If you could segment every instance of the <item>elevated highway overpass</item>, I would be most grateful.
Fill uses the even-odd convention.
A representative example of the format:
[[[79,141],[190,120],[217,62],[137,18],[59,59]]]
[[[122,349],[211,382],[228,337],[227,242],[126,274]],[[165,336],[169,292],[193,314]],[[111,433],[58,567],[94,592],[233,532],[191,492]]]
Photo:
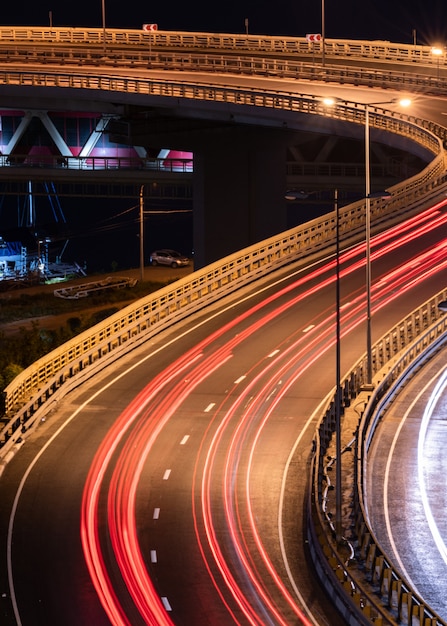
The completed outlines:
[[[231,288],[236,289],[276,268],[286,267],[299,256],[303,261],[334,247],[336,229],[335,214],[269,240],[203,268],[188,281],[165,291],[114,317],[65,346],[62,350],[38,363],[23,374],[7,389],[6,399],[9,421],[4,431],[4,451],[14,449],[18,436],[23,437],[36,426],[40,415],[48,410],[48,403],[58,399],[73,385],[77,385],[106,362],[157,335],[163,325],[185,317],[193,310],[216,301]],[[321,116],[345,125],[347,120],[361,128],[364,121],[364,107],[344,101],[329,111],[321,106],[321,85],[311,94],[294,96],[275,88],[275,93],[255,87],[237,89],[234,77],[230,85],[216,84],[216,77],[204,84],[177,82],[170,75],[168,81],[149,82],[141,78],[92,76],[90,72],[59,74],[64,83],[57,83],[56,76],[61,72],[49,73],[36,66],[32,71],[26,90],[36,88],[43,97],[46,89],[78,89],[105,89],[108,99],[111,92],[132,90],[132,99],[135,103],[143,87],[151,98],[174,99],[181,104],[183,99],[204,101],[202,112],[215,105],[218,110],[239,109],[240,104],[236,97],[239,91],[244,109],[257,118],[256,123],[276,127],[281,117],[293,129],[297,117],[303,123],[302,114]],[[372,202],[373,230],[378,233],[385,225],[419,213],[425,208],[445,201],[444,129],[441,123],[423,118],[407,118],[399,113],[373,110],[372,124],[394,133],[406,141],[410,138],[423,151],[432,155],[428,166],[415,176],[392,188],[392,201],[386,204],[382,201]],[[343,247],[363,238],[365,204],[361,201],[341,210],[341,239]],[[425,305],[411,318],[408,328],[423,328],[437,322],[436,302],[446,297],[443,292],[429,305]],[[14,78],[6,87],[15,98],[20,92],[20,80],[27,82],[23,72],[15,71],[7,75]],[[368,612],[361,606],[365,598],[357,590],[353,597],[357,601],[356,620],[367,619]],[[376,347],[375,360],[376,374],[392,354]],[[408,606],[411,614],[414,605],[423,608],[417,615],[420,620],[429,619],[422,604],[415,598]],[[352,380],[357,392],[362,385],[361,366]],[[393,357],[402,346],[399,340],[393,348]],[[353,585],[353,580],[343,579],[339,583]],[[403,342],[407,343],[409,335],[405,330]],[[368,604],[370,617],[375,610]],[[325,455],[325,444],[318,449]],[[426,78],[431,89],[431,78],[428,74]],[[387,345],[394,345],[394,338]]]
[[[103,44],[95,44],[101,34],[85,30],[3,29],[0,49],[6,70],[1,87],[2,101],[13,106],[18,101],[52,130],[56,153],[43,159],[41,167],[20,169],[6,166],[14,162],[14,154],[6,154],[0,177],[9,183],[27,175],[37,180],[47,176],[48,158],[74,167],[59,167],[50,174],[59,181],[89,180],[101,182],[117,178],[116,169],[84,171],[63,136],[56,133],[57,120],[50,115],[58,109],[96,112],[108,121],[106,130],[125,147],[139,150],[134,154],[145,167],[143,172],[122,169],[118,172],[125,182],[161,182],[160,188],[174,184],[169,172],[161,173],[147,161],[147,143],[159,149],[170,145],[194,152],[193,197],[196,228],[194,247],[198,267],[287,228],[287,210],[283,199],[286,188],[311,184],[318,189],[348,186],[361,195],[361,171],[357,158],[356,168],[344,183],[350,165],[342,157],[339,161],[344,168],[337,170],[337,163],[327,163],[336,137],[363,138],[361,101],[370,100],[368,90],[374,86],[378,100],[389,101],[396,95],[388,90],[396,83],[396,89],[421,93],[423,88],[434,96],[442,93],[442,82],[431,75],[433,60],[425,48],[371,45],[354,42],[326,42],[326,61],[323,74],[315,58],[315,50],[304,41],[270,38],[214,36],[183,33],[159,33],[148,40],[145,33],[110,31],[105,58]],[[384,134],[383,120],[371,113],[371,134],[374,146],[377,139],[415,157],[408,169],[397,154],[373,162],[374,184],[381,188],[417,172],[433,157],[432,146],[414,139],[409,130]],[[320,95],[334,94],[337,83],[346,85],[339,95],[351,112],[347,117],[339,105],[330,115],[321,104]],[[409,122],[419,129],[425,117],[424,110],[415,107]],[[16,144],[17,131],[4,142],[3,154]],[[230,225],[243,214],[244,222],[239,224],[237,242]],[[316,160],[306,169],[302,168],[312,152]],[[312,149],[305,151],[305,145],[313,136]],[[96,72],[99,61],[108,71]],[[31,73],[22,74],[23,63]],[[399,63],[395,72],[390,61]],[[396,108],[394,125],[400,116]],[[344,64],[349,59],[349,72]]]

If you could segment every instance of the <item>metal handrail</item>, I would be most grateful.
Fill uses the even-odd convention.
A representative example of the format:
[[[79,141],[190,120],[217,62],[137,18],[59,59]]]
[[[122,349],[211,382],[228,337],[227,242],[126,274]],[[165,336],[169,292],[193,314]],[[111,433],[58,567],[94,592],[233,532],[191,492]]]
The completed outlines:
[[[182,173],[191,174],[193,170],[193,158],[152,158],[132,156],[90,156],[86,157],[72,156],[67,157],[59,154],[23,154],[15,153],[11,155],[0,155],[0,168],[33,168],[31,167],[66,169],[81,171],[98,171],[123,169],[136,170],[147,170],[159,173]]]
[[[319,115],[363,125],[365,121],[365,108],[357,103],[346,101],[331,107],[326,106],[320,97],[306,94],[290,94],[289,92],[240,88],[228,85],[215,85],[169,80],[154,80],[97,74],[76,72],[66,73],[34,70],[26,72],[20,71],[0,71],[0,85],[10,87],[14,86],[50,89],[99,90],[132,95],[182,99],[185,106],[189,101],[209,103],[215,108],[215,114],[229,120],[237,110],[247,106],[253,107],[251,113],[255,123],[257,111],[262,112],[264,126],[281,123],[282,127],[296,128],[299,122],[295,114],[299,113]],[[443,143],[447,138],[447,128],[430,121],[408,116],[376,107],[369,110],[370,126],[410,138],[434,154],[439,154],[443,149]],[[225,109],[221,110],[221,104],[225,104]]]
[[[25,154],[14,153],[13,157],[0,154],[0,168],[50,168],[85,171],[115,171],[119,169],[126,169],[138,171],[147,170],[159,173],[182,173],[191,174],[193,170],[193,158],[151,158],[132,156],[114,156],[64,157],[58,154]],[[286,166],[286,175],[291,176],[365,177],[365,163],[327,161],[323,162],[287,161]],[[400,162],[391,162],[389,163],[372,163],[371,168],[374,177],[378,178],[388,176],[395,178],[404,178],[409,167]]]
[[[317,220],[224,259],[128,307],[63,345],[25,370],[5,389],[6,425],[0,433],[0,444],[2,454],[27,430],[37,423],[37,416],[53,402],[109,362],[139,345],[162,330],[220,298],[231,287],[232,292],[263,275],[266,270],[272,271],[307,255],[321,252],[335,242],[335,222],[332,216]],[[276,72],[283,77],[295,71],[295,78],[321,79],[321,69],[304,64],[299,67],[279,59],[229,58],[228,48],[287,54],[297,51],[312,56],[323,51],[298,39],[243,37],[224,35],[168,33],[145,34],[128,31],[107,31],[106,41],[100,29],[0,29],[0,52],[4,54],[4,44],[21,40],[66,43],[92,43],[103,44],[161,45],[227,49],[225,58],[214,56],[187,57],[196,70],[204,64],[207,69],[271,74]],[[270,92],[167,81],[146,81],[139,79],[77,73],[4,71],[0,73],[0,84],[25,87],[84,89],[180,98],[233,106],[248,105],[280,114],[283,122],[285,113],[328,114],[317,99],[305,99],[282,92]],[[424,171],[394,188],[391,203],[371,202],[371,217],[375,225],[407,209],[417,210],[437,194],[446,181],[443,143],[446,139],[446,128],[421,120],[413,120],[381,111],[370,111],[371,126],[410,137],[437,156]],[[341,57],[370,58],[372,53],[395,62],[415,62],[432,67],[436,63],[428,48],[391,45],[386,42],[326,42],[326,53]],[[325,568],[331,560],[321,558],[325,550],[331,549],[323,517],[318,508],[321,498],[321,457],[327,449],[327,435],[333,432],[333,409],[329,409],[320,426],[317,448],[318,465],[314,466],[316,514],[310,527],[311,546]],[[406,75],[397,83],[392,72],[326,68],[324,80],[340,81],[341,76],[374,86],[386,82],[396,88],[409,84],[413,86],[432,84],[432,78]],[[331,586],[337,579],[350,593],[343,596],[352,599],[351,611],[357,614],[377,606],[365,596],[364,589],[349,572],[334,549],[331,556],[338,572],[331,577]],[[357,203],[342,210],[340,217],[340,237],[358,237],[364,222],[365,204]],[[344,103],[334,108],[330,114],[334,117],[364,125],[364,109]],[[412,597],[406,600],[411,621],[413,606],[421,607],[421,619],[437,619],[407,587],[396,585],[389,594],[397,589]],[[365,369],[360,362],[344,385],[347,395],[358,389]],[[154,59],[151,51],[142,59],[173,70],[180,59],[171,54],[164,59],[157,53]],[[391,333],[381,352],[386,353],[395,338]],[[374,576],[382,565],[376,565],[375,552],[372,557]],[[23,51],[18,49],[9,58],[20,58]],[[293,116],[288,116],[286,124],[293,128]],[[37,55],[37,47],[25,61]],[[170,42],[162,45],[163,36]]]
[[[359,360],[341,383],[344,416],[352,404],[365,404],[362,415],[350,420],[342,429],[347,432],[341,438],[351,439],[353,431],[357,433],[352,471],[355,491],[350,501],[348,496],[344,504],[355,521],[356,541],[355,557],[347,559],[345,551],[337,542],[326,508],[326,479],[324,469],[329,449],[333,448],[332,438],[335,431],[335,393],[329,402],[317,427],[312,473],[312,497],[309,504],[310,508],[309,540],[314,558],[319,560],[317,570],[323,583],[331,595],[337,595],[344,608],[345,616],[363,613],[362,623],[375,623],[380,616],[383,624],[405,623],[411,625],[415,616],[421,625],[427,623],[443,626],[447,623],[429,607],[393,565],[391,560],[380,547],[369,524],[363,501],[363,491],[368,451],[380,415],[380,404],[388,394],[392,393],[393,386],[442,344],[447,343],[447,318],[437,306],[447,298],[447,290],[444,289],[409,314],[384,335],[373,347],[374,392],[362,390],[366,380],[366,354]]]
[[[20,434],[20,429],[27,429],[33,424],[38,410],[48,401],[69,389],[68,381],[80,380],[85,372],[91,372],[98,363],[104,364],[146,341],[164,329],[253,281],[264,276],[267,271],[273,271],[293,262],[305,263],[307,255],[322,255],[335,241],[336,227],[334,214],[329,214],[236,253],[198,271],[127,307],[79,335],[38,360],[17,376],[4,390],[5,426],[0,432],[0,446],[12,445]],[[382,222],[401,219],[432,203],[436,198],[444,197],[447,179],[429,177],[416,185],[409,181],[406,193],[395,192],[391,200],[376,199],[371,201],[371,212],[375,229]],[[360,201],[340,209],[340,238],[344,241],[358,241],[364,236],[365,214],[365,202]]]
[[[160,30],[149,32],[141,30],[107,29],[104,37],[104,30],[99,28],[16,26],[1,26],[0,31],[0,46],[4,47],[22,43],[38,45],[40,43],[48,44],[75,45],[89,44],[90,45],[105,46],[154,47],[173,49],[178,48],[202,48],[208,50],[244,51],[257,52],[279,55],[292,55],[301,54],[314,58],[322,55],[323,42],[310,42],[304,37],[291,37],[268,35],[169,31]],[[445,64],[445,59],[433,56],[431,46],[397,43],[382,41],[331,39],[326,38],[324,42],[325,56],[355,59],[404,62],[412,65],[421,64],[436,68]]]

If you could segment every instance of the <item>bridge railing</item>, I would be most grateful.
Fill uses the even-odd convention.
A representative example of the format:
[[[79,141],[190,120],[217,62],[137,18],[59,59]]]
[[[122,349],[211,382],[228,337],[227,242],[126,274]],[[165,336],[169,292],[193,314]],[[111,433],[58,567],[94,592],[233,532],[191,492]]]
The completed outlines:
[[[184,82],[103,76],[103,74],[50,72],[36,70],[27,72],[19,71],[0,71],[0,85],[9,87],[18,86],[52,90],[50,88],[117,92],[131,96],[153,96],[157,98],[170,98],[181,99],[183,107],[190,101],[213,104],[215,116],[228,120],[243,107],[251,107],[250,113],[255,124],[257,114],[262,115],[264,125],[281,123],[283,128],[296,128],[299,123],[294,114],[298,113],[318,115],[337,119],[364,126],[366,114],[364,105],[347,101],[339,102],[332,106],[326,106],[321,97],[278,91],[252,89]],[[387,110],[378,106],[369,106],[369,127],[403,136],[417,143],[434,155],[443,152],[443,144],[447,139],[447,128],[426,120]]]
[[[419,46],[376,41],[324,40],[326,63],[322,69],[322,43],[309,44],[305,38],[290,38],[266,36],[158,31],[150,33],[134,30],[107,30],[105,41],[103,29],[16,27],[0,27],[0,60],[6,65],[10,63],[52,65],[104,66],[154,69],[176,71],[223,73],[254,75],[349,84],[405,90],[446,93],[446,84],[439,71],[447,64],[447,57],[433,55],[431,46]]]
[[[154,158],[123,156],[90,156],[86,157],[72,156],[63,156],[59,154],[36,153],[30,154],[21,154],[15,153],[11,155],[0,155],[0,168],[7,168],[21,167],[30,168],[64,168],[83,171],[98,171],[123,169],[136,170],[148,170],[159,173],[193,173],[193,158]]]
[[[118,169],[141,170],[148,170],[158,173],[170,172],[175,173],[193,173],[193,159],[147,158],[114,156],[64,157],[60,155],[43,153],[23,154],[14,153],[13,157],[0,154],[0,168],[14,168],[18,167],[52,169],[67,169],[84,171],[114,171]],[[291,161],[286,163],[286,174],[290,177],[315,176],[365,178],[365,164],[332,162],[326,161],[324,163]],[[371,178],[386,178],[403,179],[408,177],[408,166],[400,162],[393,162],[389,163],[371,163]]]
[[[105,362],[112,354],[114,359],[129,347],[140,343],[161,329],[221,297],[230,283],[233,290],[258,277],[259,273],[292,262],[298,255],[305,256],[335,243],[335,226],[333,217],[312,222],[304,227],[279,236],[203,270],[175,288],[160,292],[157,297],[142,301],[78,337],[37,362],[16,378],[5,390],[5,426],[0,433],[0,444],[14,438],[18,429],[29,428],[29,421],[36,411],[62,388],[67,389],[66,380],[80,380],[80,373],[93,368],[97,361]],[[274,124],[280,123],[290,128],[297,124],[297,113],[321,115],[365,125],[365,108],[357,104],[342,102],[328,108],[319,98],[230,87],[126,78],[87,74],[47,72],[4,72],[0,74],[0,84],[38,87],[109,91],[140,95],[144,94],[181,99],[184,107],[189,102],[212,102],[214,111],[219,112],[221,103],[226,116],[240,108],[250,106],[250,113],[255,120],[259,110],[265,123],[270,112]],[[396,219],[400,212],[425,206],[444,182],[446,167],[443,145],[447,132],[444,127],[383,110],[377,107],[369,107],[370,126],[408,137],[436,156],[422,172],[392,189],[392,200],[386,203],[379,200],[371,201],[371,218],[373,227],[382,220]],[[341,237],[359,237],[365,222],[365,205],[360,201],[341,212]]]
[[[0,430],[0,447],[7,449],[29,428],[34,424],[39,413],[75,386],[114,359],[180,321],[271,271],[295,262],[305,263],[308,256],[322,254],[331,246],[335,246],[336,226],[334,214],[329,214],[243,250],[212,264],[169,286],[127,307],[69,341],[34,363],[15,378],[6,388],[4,394],[5,413],[1,421],[3,426]],[[422,173],[418,185],[412,178],[395,191],[390,201],[379,199],[371,200],[372,230],[379,227],[380,221],[398,220],[429,205],[439,198],[445,199],[447,180],[443,177],[436,178]],[[340,241],[359,241],[364,236],[365,220],[365,202],[360,201],[340,209]]]
[[[368,86],[407,92],[414,91],[428,93],[445,94],[446,90],[445,80],[437,74],[423,73],[422,68],[408,68],[404,66],[370,67],[325,65],[323,72],[321,65],[307,60],[259,56],[245,56],[241,54],[236,57],[227,52],[216,55],[208,51],[200,53],[188,51],[180,52],[176,50],[162,51],[155,49],[139,49],[136,53],[124,48],[117,49],[104,56],[104,52],[91,46],[84,49],[74,48],[70,50],[55,48],[53,44],[47,44],[47,48],[29,50],[26,46],[22,51],[5,49],[0,43],[0,60],[6,67],[10,64],[39,64],[46,66],[108,67],[110,72],[116,67],[124,67],[130,69],[148,69],[164,71],[200,72],[239,75],[270,77],[295,80],[317,81],[329,84],[348,84]]]
[[[322,56],[323,50],[323,42],[308,42],[305,36],[299,37],[272,36],[268,35],[169,31],[160,30],[149,32],[141,30],[106,29],[105,38],[103,28],[2,26],[0,30],[0,46],[14,43],[39,44],[84,44],[103,46],[155,47],[173,49],[178,48],[182,49],[201,48],[209,50],[226,50],[236,52],[260,52],[268,54],[294,55],[299,54],[311,57]],[[436,68],[445,64],[445,55],[440,58],[434,55],[431,46],[397,43],[386,41],[368,41],[333,39],[326,38],[324,42],[325,57],[357,58],[371,61],[371,59],[404,62],[413,65],[422,64]]]
[[[343,538],[341,542],[337,539],[334,523],[335,499],[332,495],[334,485],[327,467],[341,461],[336,459],[334,436],[337,426],[336,395],[331,399],[317,427],[312,473],[312,486],[309,504],[309,539],[311,552],[320,578],[328,593],[337,604],[349,624],[367,624],[371,623],[445,626],[447,622],[438,616],[411,587],[394,565],[377,541],[368,521],[364,499],[364,488],[369,449],[382,411],[402,380],[434,352],[447,344],[447,316],[440,311],[438,305],[447,298],[447,290],[444,289],[404,318],[372,347],[372,357],[374,390],[365,389],[367,365],[365,354],[340,384],[342,450],[352,461],[343,461],[343,473],[347,473],[346,483],[342,480]],[[360,415],[355,408],[359,406],[363,407]],[[354,519],[354,536],[350,535]]]
[[[5,394],[6,424],[0,436],[4,443],[15,433],[61,384],[95,361],[125,344],[130,345],[138,338],[147,338],[149,332],[159,328],[160,320],[172,322],[187,315],[198,305],[205,305],[214,298],[219,298],[230,282],[235,290],[244,282],[256,278],[258,265],[274,268],[279,263],[284,264],[293,261],[297,252],[305,255],[334,243],[335,229],[334,219],[323,219],[290,233],[262,244],[213,267],[211,275],[206,270],[194,279],[198,282],[179,285],[175,292],[162,293],[155,301],[138,305],[124,315],[88,332],[32,366],[8,387]],[[125,90],[140,93],[145,89],[154,94],[182,97],[188,99],[255,105],[263,111],[270,110],[283,116],[287,111],[300,113],[325,115],[362,124],[365,114],[364,109],[339,103],[328,110],[318,98],[303,97],[209,86],[120,79],[76,75],[0,73],[0,83],[3,76],[9,83],[67,86],[71,87]],[[396,114],[391,114],[376,108],[369,112],[371,125],[410,137],[426,149],[437,155],[423,171],[391,189],[393,198],[386,203],[376,199],[371,202],[371,221],[373,226],[383,220],[396,219],[400,212],[412,207],[422,207],[444,182],[445,166],[443,142],[446,129],[431,124],[427,129]],[[365,204],[359,201],[341,212],[340,236],[353,236],[360,233],[365,221]],[[294,114],[288,123],[292,128],[295,121]],[[240,268],[235,274],[233,266]]]

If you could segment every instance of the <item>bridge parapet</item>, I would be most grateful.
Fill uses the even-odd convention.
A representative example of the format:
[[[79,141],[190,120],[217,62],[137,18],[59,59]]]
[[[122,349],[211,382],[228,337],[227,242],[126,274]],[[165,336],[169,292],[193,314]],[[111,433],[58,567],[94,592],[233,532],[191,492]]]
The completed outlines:
[[[234,52],[259,52],[278,55],[304,55],[314,59],[322,54],[324,45],[325,58],[360,59],[367,61],[394,61],[414,65],[423,64],[437,69],[444,62],[432,53],[432,46],[428,46],[381,41],[332,39],[326,38],[317,42],[309,42],[306,37],[292,37],[265,35],[221,33],[169,31],[159,30],[151,32],[133,29],[106,29],[105,36],[102,28],[15,26],[1,26],[0,31],[0,45],[17,44],[24,43],[28,45],[49,44],[102,46],[119,46],[170,49],[230,50]]]
[[[364,488],[369,449],[382,412],[402,382],[436,351],[447,345],[447,318],[437,306],[447,298],[447,290],[443,290],[405,317],[373,346],[374,390],[363,390],[366,380],[366,356],[359,360],[345,380],[341,381],[341,411],[343,415],[341,429],[343,472],[349,478],[342,479],[343,509],[346,513],[343,522],[345,537],[337,541],[335,525],[335,499],[329,494],[338,486],[331,481],[328,466],[338,462],[334,454],[333,436],[336,430],[336,395],[331,399],[317,427],[314,456],[312,461],[311,494],[309,501],[309,544],[320,579],[349,624],[393,624],[397,623],[442,626],[447,625],[410,586],[378,543],[369,524],[364,501]]]
[[[352,123],[360,127],[365,126],[366,108],[360,103],[342,101],[333,106],[326,106],[321,97],[266,89],[262,90],[244,87],[238,88],[228,85],[209,85],[169,80],[148,80],[135,77],[109,76],[94,73],[50,71],[37,68],[32,71],[0,71],[0,90],[4,93],[19,87],[22,98],[50,95],[56,98],[63,95],[66,89],[73,90],[80,102],[84,99],[90,99],[101,92],[119,94],[122,101],[137,104],[142,96],[154,98],[153,104],[168,106],[178,115],[187,115],[191,106],[196,110],[200,103],[207,108],[212,107],[213,119],[232,123],[237,122],[243,112],[245,124],[256,124],[268,128],[299,129],[303,120],[302,115],[313,115]],[[375,106],[368,109],[369,128],[404,138],[418,145],[428,153],[434,155],[442,154],[447,140],[447,129],[439,124]],[[247,110],[251,121],[248,123]]]
[[[37,361],[16,377],[4,391],[5,414],[2,421],[5,425],[0,432],[0,450],[5,453],[29,428],[37,424],[38,416],[47,411],[53,402],[104,366],[190,315],[231,294],[235,294],[241,287],[291,263],[306,263],[309,258],[324,254],[336,245],[336,225],[335,214],[331,213],[226,257],[129,306],[71,340]],[[435,178],[422,172],[420,179],[406,181],[406,191],[398,187],[390,200],[376,199],[370,201],[372,231],[383,228],[385,223],[401,220],[429,205],[437,199],[445,200],[446,178]],[[339,237],[341,245],[348,245],[363,238],[365,225],[365,201],[360,201],[340,209]]]
[[[432,54],[432,47],[393,43],[386,41],[326,40],[315,44],[309,43],[305,38],[165,31],[148,32],[136,30],[107,29],[106,33],[101,29],[26,27],[0,27],[0,59],[3,64],[34,64],[87,67],[105,66],[177,71],[223,73],[254,75],[306,80],[316,80],[331,83],[361,85],[390,89],[445,93],[446,88],[444,72],[447,64],[446,54],[441,57]],[[323,64],[323,45],[327,62]]]

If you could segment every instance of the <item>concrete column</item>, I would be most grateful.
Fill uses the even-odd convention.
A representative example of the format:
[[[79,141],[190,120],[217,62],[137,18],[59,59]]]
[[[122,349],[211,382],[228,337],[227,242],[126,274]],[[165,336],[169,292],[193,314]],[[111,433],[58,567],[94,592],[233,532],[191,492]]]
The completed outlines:
[[[193,191],[194,213],[194,245],[195,267],[198,268],[240,249],[285,230],[287,226],[286,202],[284,196],[286,189],[286,137],[284,132],[255,128],[227,128],[225,132],[220,133],[212,132],[206,141],[201,140],[194,148],[194,186]]]

